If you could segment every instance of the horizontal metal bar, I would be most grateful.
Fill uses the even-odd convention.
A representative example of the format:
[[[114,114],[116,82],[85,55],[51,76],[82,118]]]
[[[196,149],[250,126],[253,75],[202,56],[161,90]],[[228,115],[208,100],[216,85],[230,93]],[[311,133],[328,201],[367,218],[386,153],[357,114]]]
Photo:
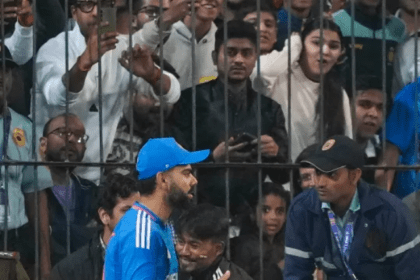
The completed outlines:
[[[46,166],[69,167],[81,167],[85,166],[92,167],[128,167],[135,168],[135,164],[129,163],[111,163],[89,162],[50,162],[14,161],[3,161],[5,162],[0,162],[0,166],[4,165],[9,166],[34,165],[32,166]],[[204,163],[194,164],[194,167],[203,168],[275,168],[284,169],[289,168],[296,169],[300,167],[300,164],[280,163],[234,163],[230,162],[228,163]],[[366,165],[361,169],[365,170],[380,169],[388,170],[392,169],[399,170],[416,170],[420,169],[420,165],[409,165],[387,166],[370,165]]]

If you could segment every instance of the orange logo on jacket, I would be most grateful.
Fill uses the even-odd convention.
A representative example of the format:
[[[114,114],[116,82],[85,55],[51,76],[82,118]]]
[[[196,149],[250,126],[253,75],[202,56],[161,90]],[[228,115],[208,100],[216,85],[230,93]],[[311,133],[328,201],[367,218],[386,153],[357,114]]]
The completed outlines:
[[[19,128],[15,128],[13,131],[13,140],[16,145],[20,147],[21,147],[25,146],[26,142],[25,133],[23,129]]]

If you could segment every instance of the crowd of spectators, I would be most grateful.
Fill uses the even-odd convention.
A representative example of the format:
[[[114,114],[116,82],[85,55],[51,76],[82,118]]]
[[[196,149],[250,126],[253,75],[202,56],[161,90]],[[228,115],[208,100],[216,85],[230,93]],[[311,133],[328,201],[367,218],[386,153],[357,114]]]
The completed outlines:
[[[311,166],[284,168],[282,164],[301,164],[311,157],[324,140],[336,135],[344,135],[355,140],[365,152],[365,164],[382,166],[364,170],[361,179],[390,192],[406,203],[420,231],[420,176],[416,169],[388,169],[383,166],[419,165],[419,88],[420,52],[415,15],[420,9],[414,0],[400,0],[383,13],[381,0],[262,0],[259,8],[253,0],[132,0],[99,1],[95,0],[39,0],[35,7],[27,0],[21,2],[5,1],[3,9],[4,39],[0,48],[0,82],[0,159],[25,163],[18,165],[2,165],[0,175],[0,241],[0,250],[20,252],[20,261],[31,280],[39,273],[42,279],[100,279],[107,242],[118,221],[140,194],[131,175],[138,151],[148,139],[164,136],[174,137],[178,143],[188,150],[210,149],[210,156],[196,171],[198,185],[195,199],[198,205],[186,214],[174,213],[177,237],[176,250],[181,260],[195,238],[215,248],[213,259],[201,259],[202,267],[179,266],[189,279],[218,279],[231,266],[236,272],[230,279],[283,279],[286,218],[291,199],[315,186],[317,173]],[[217,236],[209,241],[199,234],[206,228]],[[226,259],[226,238],[230,238],[231,260]],[[239,165],[226,170],[225,161]],[[225,208],[228,202],[230,217],[224,216]],[[46,165],[32,165],[29,161],[40,161]],[[253,163],[270,164],[262,168],[256,167]],[[262,253],[259,248],[260,231],[262,235]],[[35,266],[35,257],[40,258],[39,267]],[[322,270],[313,277],[322,278]],[[217,267],[224,267],[219,276]],[[101,20],[108,12],[112,16]],[[264,270],[260,270],[261,257]]]

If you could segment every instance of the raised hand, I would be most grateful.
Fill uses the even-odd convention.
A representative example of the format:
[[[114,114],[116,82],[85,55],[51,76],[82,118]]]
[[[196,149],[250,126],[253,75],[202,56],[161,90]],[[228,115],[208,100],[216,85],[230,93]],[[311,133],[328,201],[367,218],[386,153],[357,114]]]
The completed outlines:
[[[131,53],[128,50],[123,52],[119,61],[122,66],[128,70],[130,70],[130,64],[129,66],[130,57],[132,60],[132,66],[133,74],[137,76],[142,78],[153,85],[156,83],[158,76],[161,75],[160,69],[157,68],[154,63],[152,58],[152,54],[150,50],[146,47],[141,47],[137,44],[132,48]]]
[[[91,30],[87,41],[86,48],[83,54],[81,55],[79,60],[80,68],[88,70],[95,64],[99,61],[100,57],[107,52],[116,48],[118,41],[115,37],[119,34],[116,32],[107,32],[101,35],[100,36],[100,45],[98,48],[98,27],[94,26]],[[108,21],[100,24],[102,28],[109,25]]]

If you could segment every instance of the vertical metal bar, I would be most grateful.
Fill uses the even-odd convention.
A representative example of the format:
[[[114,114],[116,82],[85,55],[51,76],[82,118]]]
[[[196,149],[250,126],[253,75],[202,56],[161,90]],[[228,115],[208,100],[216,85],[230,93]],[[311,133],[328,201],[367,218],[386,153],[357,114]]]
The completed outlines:
[[[325,126],[324,121],[325,123],[324,117],[325,105],[324,84],[324,74],[323,63],[321,63],[320,64],[320,97],[319,95],[320,101],[320,138],[321,142],[323,142],[325,138]],[[324,23],[323,18],[324,8],[323,1],[320,1],[320,11],[319,15],[320,19],[320,60],[321,62],[323,61],[324,35]]]
[[[104,163],[103,131],[103,105],[102,72],[102,56],[99,56],[98,63],[98,91],[99,119],[99,137],[100,159],[100,163]],[[97,16],[98,27],[97,32],[98,30],[98,51],[99,53],[101,42],[100,29],[99,27],[101,23],[101,1],[97,1],[97,8],[98,18]],[[103,164],[100,169],[100,178],[102,178],[104,166],[103,168]]]
[[[158,94],[160,102],[160,136],[163,137],[164,135],[164,109],[163,88],[163,79],[161,79],[160,87],[159,90],[159,94]],[[163,22],[164,21],[160,20],[159,37],[161,49],[160,56],[160,66],[162,72],[164,67],[164,65],[163,60],[164,62],[163,45]],[[159,7],[160,15],[162,15],[163,11],[163,0],[159,0]]]
[[[7,242],[8,234],[8,224],[7,217],[8,207],[9,203],[7,198],[4,208],[5,206],[4,217],[4,250],[7,251],[8,246]],[[4,19],[4,3],[5,2],[1,1],[1,38],[5,38]],[[2,69],[3,77],[4,77],[6,73],[5,58],[5,53],[6,52],[2,51]],[[6,158],[6,149],[5,144],[4,142],[2,147],[3,153],[3,162]],[[3,135],[5,135],[6,129],[6,123],[4,117],[3,118]],[[5,83],[2,83],[3,98],[6,100],[5,93]],[[8,186],[9,185],[5,184],[5,195],[8,199]],[[1,47],[3,51],[5,48],[4,43],[4,39],[2,39],[1,42]],[[5,101],[4,103],[3,112],[5,113],[7,109],[7,106]],[[7,169],[6,165],[4,168]]]
[[[356,108],[356,97],[356,66],[355,39],[355,4],[353,0],[351,3],[351,56],[351,95],[353,98],[354,108]],[[354,136],[356,132],[353,127],[353,134]]]
[[[291,11],[290,9],[292,0],[287,0],[288,2],[287,6],[290,7],[287,9],[288,15],[288,46],[287,44],[288,52],[288,60],[287,65],[288,69],[287,76],[287,98],[288,102],[287,115],[288,141],[288,162],[291,163],[292,161],[292,152],[291,154],[292,146],[292,142],[291,137],[292,133],[291,116],[291,93],[292,89],[291,84],[291,35],[292,31],[291,30]],[[293,175],[293,169],[291,169],[289,175],[290,189],[292,198],[294,194]]]
[[[261,49],[260,41],[261,27],[261,0],[256,0],[257,10],[257,43],[256,47],[257,55],[257,80],[260,81],[261,79],[261,65],[260,61]],[[257,163],[262,163],[261,148],[261,136],[262,132],[261,125],[261,93],[259,89],[257,92],[257,137],[257,145],[258,149],[257,158]],[[263,270],[264,266],[263,259],[263,234],[262,227],[259,227],[259,259],[260,275],[260,279],[264,279],[264,275]],[[262,202],[262,170],[260,166],[258,169],[258,200]]]
[[[129,57],[129,91],[128,95],[129,97],[128,101],[129,105],[129,116],[130,120],[129,123],[130,145],[130,153],[129,158],[130,162],[133,162],[134,158],[134,143],[133,139],[134,129],[134,124],[133,105],[134,107],[133,99],[134,95],[133,80],[133,60],[131,55]],[[132,55],[132,47],[133,41],[132,37],[133,33],[133,28],[132,24],[133,20],[133,2],[134,1],[130,0],[128,1],[129,7],[129,39],[128,52]]]
[[[228,150],[229,132],[229,122],[228,124],[229,119],[228,115],[229,111],[228,105],[228,71],[225,71],[223,79],[224,79],[224,88],[225,118],[225,151],[229,151]],[[229,186],[230,188],[229,181],[230,169],[226,167],[225,175],[225,179],[226,207],[227,217],[230,217],[230,197]],[[224,69],[227,69],[228,65],[226,44],[228,40],[227,32],[228,32],[227,20],[225,16],[223,19],[224,35],[223,33],[224,39]],[[227,243],[227,247],[226,256],[229,261],[230,259],[230,241],[229,237],[226,241]],[[229,161],[229,153],[227,152],[225,154],[225,162],[228,163]],[[224,11],[227,11],[227,1],[223,1],[223,7]]]
[[[36,101],[35,97],[37,76],[36,75],[36,66],[37,48],[37,44],[36,25],[38,20],[37,13],[37,0],[33,0],[31,4],[32,4],[33,21],[33,50],[32,48],[33,56],[33,70],[32,74],[33,84],[32,91],[33,89],[32,100],[33,111],[32,122],[33,120],[32,127],[32,161],[36,162],[38,158],[36,146],[37,148],[36,121]],[[39,187],[38,176],[38,166],[34,165],[34,192],[35,192],[34,196],[35,204],[34,202],[35,214],[35,275],[35,279],[38,280],[39,279],[40,265],[40,244],[39,213],[39,198],[38,191]],[[6,176],[6,179],[8,177],[8,173]]]
[[[192,147],[194,151],[196,150],[197,146],[197,135],[196,121],[197,117],[196,110],[196,29],[196,11],[195,6],[194,4],[195,0],[191,0],[191,15],[192,19],[191,24],[191,30],[192,34],[191,41],[192,50],[191,48],[192,58],[192,66],[191,64],[192,70],[192,124],[193,122],[192,129],[192,143],[193,143]]]
[[[414,30],[415,34],[414,51],[414,68],[415,80],[414,78],[415,86],[415,153],[417,158],[416,160],[416,164],[420,163],[419,162],[419,127],[419,103],[418,105],[419,98],[419,85],[417,81],[418,79],[418,37],[419,39],[418,32],[418,5],[419,1],[417,0],[416,1],[415,5],[414,18]],[[416,175],[416,180],[415,185],[417,189],[420,184],[420,179],[418,175],[419,172],[417,170]]]
[[[70,29],[68,16],[69,14],[69,1],[65,0],[65,15],[66,19],[65,28],[65,70],[66,70],[65,79],[66,84],[65,89],[66,89],[65,96],[66,100],[65,109],[66,116],[67,116],[69,112],[69,88],[70,84],[69,69],[70,68],[69,63],[69,27]],[[71,252],[70,247],[71,243],[70,228],[69,212],[66,208],[66,252],[69,256]],[[66,172],[66,184],[68,181],[69,175],[68,173],[69,169],[67,167]],[[66,129],[68,126],[68,118],[66,117],[65,119],[65,123]],[[66,148],[66,155],[68,151],[68,144],[66,141],[65,150]],[[69,186],[66,185],[66,196],[67,198],[67,193]]]
[[[381,11],[382,27],[382,44],[381,48],[382,54],[382,65],[381,63],[382,71],[382,82],[383,104],[383,115],[386,116],[387,114],[388,98],[386,78],[386,29],[386,0],[383,0],[382,3]],[[383,144],[382,142],[383,150],[384,152],[386,148],[386,125],[384,124],[382,131],[382,135],[383,135],[382,139],[384,139]],[[387,186],[388,182],[387,176],[385,176],[385,186],[386,184]]]

